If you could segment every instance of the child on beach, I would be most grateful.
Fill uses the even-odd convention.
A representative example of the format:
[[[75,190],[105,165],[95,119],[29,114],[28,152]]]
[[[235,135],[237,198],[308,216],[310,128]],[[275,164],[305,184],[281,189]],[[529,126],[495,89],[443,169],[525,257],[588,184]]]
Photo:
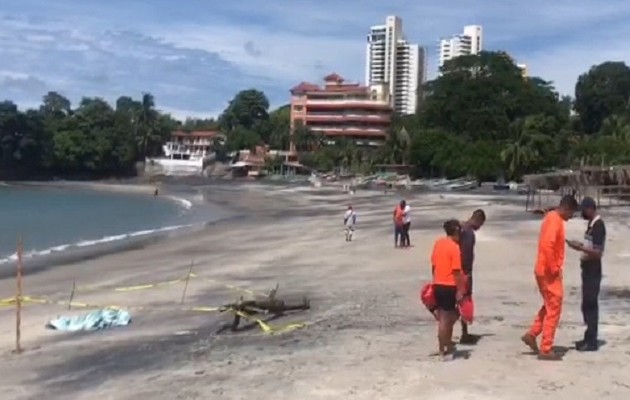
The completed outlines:
[[[355,229],[356,219],[356,214],[353,209],[352,205],[349,205],[347,210],[344,215],[344,223],[346,240],[347,242],[352,241],[352,237]]]
[[[446,360],[453,357],[454,347],[452,339],[454,326],[459,316],[457,306],[464,296],[465,290],[465,281],[462,271],[461,254],[459,244],[461,229],[459,221],[455,220],[448,220],[442,225],[447,236],[439,238],[435,241],[431,258],[433,281],[432,286],[437,309],[438,323],[438,334],[439,354]]]

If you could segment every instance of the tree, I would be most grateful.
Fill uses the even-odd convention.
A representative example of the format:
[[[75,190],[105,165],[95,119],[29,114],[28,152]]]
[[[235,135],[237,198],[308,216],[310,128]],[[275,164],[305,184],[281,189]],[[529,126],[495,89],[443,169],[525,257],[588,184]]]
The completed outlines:
[[[297,152],[306,152],[313,151],[317,149],[321,149],[326,147],[327,141],[325,137],[315,131],[312,130],[300,123],[299,123],[294,127],[293,134],[293,140],[295,144]]]
[[[246,146],[250,147],[255,144],[260,144],[261,141],[268,143],[270,137],[271,129],[268,112],[269,106],[269,102],[264,93],[254,89],[239,91],[219,118],[219,125],[225,134],[227,135],[228,147],[234,150],[238,150],[242,148],[237,146]]]
[[[426,90],[428,95],[424,111],[426,124],[430,127],[439,128],[476,140],[505,140],[510,124],[516,119],[538,113],[557,116],[561,110],[558,104],[558,96],[549,83],[537,78],[523,78],[520,70],[505,52],[483,52],[477,55],[464,56],[448,61],[442,68],[442,75],[427,84]]]
[[[291,132],[289,104],[269,112],[269,101],[263,92],[251,88],[237,93],[218,119],[190,119],[180,122],[157,110],[155,98],[144,92],[139,100],[125,95],[118,98],[114,107],[100,98],[85,98],[74,108],[68,99],[56,92],[48,92],[37,109],[23,111],[10,101],[0,102],[0,174],[16,177],[56,176],[73,177],[127,176],[134,173],[134,162],[159,153],[173,130],[221,130],[228,140],[224,143],[214,142],[218,161],[226,160],[229,152],[264,144],[280,149],[288,149],[293,141],[303,163],[321,170],[340,168],[351,171],[368,171],[377,163],[410,164],[415,175],[452,177],[473,176],[480,180],[506,176],[517,180],[522,174],[589,163],[630,163],[630,68],[620,62],[606,62],[590,69],[576,82],[576,98],[559,97],[550,81],[537,77],[523,77],[510,56],[503,52],[484,52],[451,60],[443,66],[441,75],[426,85],[425,98],[415,115],[393,116],[386,144],[376,149],[357,146],[354,140],[347,138],[331,138],[298,123]]]
[[[182,124],[178,124],[178,128],[182,130],[187,132],[198,131],[216,131],[220,129],[218,121],[212,118],[206,119],[187,118]]]
[[[62,118],[70,115],[71,111],[71,103],[68,99],[56,92],[52,91],[47,93],[43,98],[43,102],[39,110],[45,115],[51,117],[58,118]]]
[[[623,62],[606,62],[592,67],[587,73],[580,75],[575,88],[575,108],[580,117],[581,123],[585,133],[592,134],[599,131],[605,119],[614,114],[627,114],[630,97],[630,68]]]
[[[159,131],[157,122],[158,118],[158,114],[155,108],[155,104],[154,97],[148,93],[144,93],[141,100],[140,107],[136,110],[136,114],[132,122],[135,126],[136,140],[139,150],[139,156],[143,159],[148,155],[155,142],[161,140],[161,135]]]
[[[545,164],[545,149],[551,146],[551,137],[548,133],[553,127],[554,121],[552,117],[548,117],[541,115],[527,117],[514,121],[510,127],[510,138],[507,142],[506,146],[500,154],[502,160],[506,165],[508,176],[513,179],[519,178],[524,173],[539,169]]]
[[[274,148],[288,150],[290,143],[290,105],[284,105],[271,112],[269,115],[270,131],[269,144]]]
[[[242,90],[230,101],[228,106],[221,115],[219,119],[220,127],[226,132],[230,132],[239,127],[250,130],[254,130],[260,123],[269,119],[268,108],[269,110],[269,101],[263,92],[254,89]]]
[[[384,162],[392,164],[408,164],[411,141],[410,136],[406,128],[403,126],[398,129],[395,128],[390,131],[388,138],[383,149],[384,153]]]

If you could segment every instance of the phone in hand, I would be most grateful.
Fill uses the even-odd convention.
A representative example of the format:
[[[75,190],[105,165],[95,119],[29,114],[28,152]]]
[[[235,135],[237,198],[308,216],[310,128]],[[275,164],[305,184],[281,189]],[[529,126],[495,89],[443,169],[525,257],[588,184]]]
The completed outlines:
[[[574,240],[569,240],[567,239],[565,240],[568,245],[573,248],[578,248],[582,246],[582,243],[578,241]]]

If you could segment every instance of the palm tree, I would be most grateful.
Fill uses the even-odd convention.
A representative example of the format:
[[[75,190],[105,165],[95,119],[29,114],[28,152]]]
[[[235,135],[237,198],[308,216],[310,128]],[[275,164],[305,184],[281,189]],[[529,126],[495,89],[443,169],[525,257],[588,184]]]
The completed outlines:
[[[630,143],[630,124],[627,118],[623,116],[615,115],[611,115],[603,121],[602,127],[600,131],[601,134],[607,136],[611,136],[619,140],[624,143]]]
[[[152,144],[159,141],[161,138],[160,132],[158,128],[158,113],[155,109],[155,104],[154,97],[148,93],[143,93],[141,104],[133,118],[134,128],[136,135],[136,141],[140,151],[140,156],[144,159],[147,155],[149,149]]]
[[[410,135],[404,126],[401,129],[395,130],[390,134],[385,146],[385,157],[389,163],[394,164],[400,163],[406,165],[409,161],[409,156],[411,141]]]
[[[539,149],[541,144],[549,139],[548,137],[538,131],[531,119],[526,118],[525,120],[521,119],[514,121],[509,127],[511,139],[508,141],[507,145],[500,155],[502,161],[507,165],[509,175],[512,179],[518,177],[521,173],[535,165],[540,160],[540,153]]]

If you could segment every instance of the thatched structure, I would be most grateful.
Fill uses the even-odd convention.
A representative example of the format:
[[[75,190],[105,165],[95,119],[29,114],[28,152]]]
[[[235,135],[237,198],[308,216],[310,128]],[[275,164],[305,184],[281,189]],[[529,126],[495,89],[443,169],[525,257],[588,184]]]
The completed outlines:
[[[608,205],[613,205],[613,200],[619,205],[622,201],[625,205],[630,198],[630,165],[623,166],[583,166],[574,170],[565,170],[539,174],[527,175],[523,177],[524,182],[528,187],[528,207],[530,194],[533,200],[538,192],[538,202],[541,207],[541,191],[563,194],[573,193],[578,199],[584,196],[591,196],[600,204],[603,198],[608,198]]]

